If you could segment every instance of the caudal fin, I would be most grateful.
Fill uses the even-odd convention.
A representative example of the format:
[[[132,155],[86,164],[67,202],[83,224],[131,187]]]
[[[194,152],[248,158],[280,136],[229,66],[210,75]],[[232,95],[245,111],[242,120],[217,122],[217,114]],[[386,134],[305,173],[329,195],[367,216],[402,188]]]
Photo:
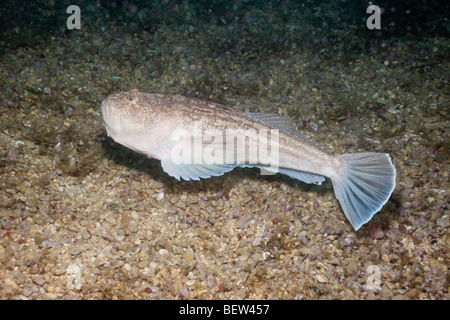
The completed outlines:
[[[396,171],[388,154],[378,153],[358,153],[356,154],[347,154],[337,157],[341,162],[341,171],[336,176],[331,178],[336,196],[340,203],[345,215],[355,229],[358,230],[361,226],[369,221],[383,206],[388,200],[395,187],[395,183]]]

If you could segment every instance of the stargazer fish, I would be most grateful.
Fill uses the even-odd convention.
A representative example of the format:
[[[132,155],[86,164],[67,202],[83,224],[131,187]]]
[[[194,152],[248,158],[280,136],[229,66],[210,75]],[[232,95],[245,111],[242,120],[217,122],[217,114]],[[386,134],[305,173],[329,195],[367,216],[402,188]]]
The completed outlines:
[[[292,123],[277,115],[269,115],[253,113],[247,114],[219,104],[188,98],[178,95],[143,93],[136,90],[111,95],[104,100],[101,106],[101,111],[108,136],[117,142],[135,151],[160,160],[164,171],[176,179],[193,180],[221,175],[238,167],[255,167],[266,170],[266,173],[281,173],[304,182],[320,185],[326,177],[331,180],[335,194],[347,218],[356,230],[369,221],[383,206],[388,201],[395,186],[396,171],[388,154],[370,152],[339,155],[331,155],[299,135]]]

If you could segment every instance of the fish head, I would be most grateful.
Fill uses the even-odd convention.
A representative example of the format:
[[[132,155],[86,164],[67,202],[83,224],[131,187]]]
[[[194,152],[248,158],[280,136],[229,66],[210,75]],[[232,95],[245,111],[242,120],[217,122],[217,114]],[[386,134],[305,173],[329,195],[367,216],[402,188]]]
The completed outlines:
[[[104,124],[106,128],[108,135],[114,139],[119,136],[136,133],[143,130],[144,126],[142,119],[137,116],[138,112],[133,104],[134,100],[132,96],[129,96],[125,93],[119,93],[108,96],[102,103],[101,110]]]
[[[108,97],[102,102],[101,111],[104,125],[108,134],[114,141],[131,149],[137,152],[145,154],[149,157],[160,158],[159,154],[161,149],[166,149],[167,141],[173,128],[172,123],[158,103],[159,94],[145,94],[133,89],[132,91],[113,94]]]

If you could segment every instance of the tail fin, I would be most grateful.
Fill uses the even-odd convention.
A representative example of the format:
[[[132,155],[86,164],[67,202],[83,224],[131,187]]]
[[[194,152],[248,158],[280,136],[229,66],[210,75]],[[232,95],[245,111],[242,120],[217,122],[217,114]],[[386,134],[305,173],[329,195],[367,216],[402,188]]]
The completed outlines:
[[[342,165],[340,173],[331,179],[336,196],[340,203],[345,215],[355,229],[358,230],[361,226],[369,221],[382,207],[388,200],[395,187],[395,183],[396,171],[388,154],[378,153],[360,153],[356,154],[345,154],[338,157]]]

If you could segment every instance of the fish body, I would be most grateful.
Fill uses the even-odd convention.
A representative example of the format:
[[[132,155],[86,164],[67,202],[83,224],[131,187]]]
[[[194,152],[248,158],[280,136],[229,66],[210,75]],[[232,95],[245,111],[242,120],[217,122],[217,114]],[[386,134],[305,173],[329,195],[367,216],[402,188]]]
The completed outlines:
[[[395,186],[396,171],[388,154],[380,153],[362,153],[334,156],[322,150],[313,143],[300,136],[293,125],[286,119],[274,115],[254,114],[247,114],[219,104],[188,98],[178,95],[149,94],[134,90],[111,95],[103,101],[101,108],[103,119],[108,135],[117,142],[135,151],[160,160],[164,171],[177,179],[196,180],[218,176],[230,171],[237,167],[255,167],[263,169],[265,173],[281,173],[307,183],[321,184],[327,176],[331,181],[336,195],[347,218],[356,230],[369,221],[382,207],[388,200]]]

